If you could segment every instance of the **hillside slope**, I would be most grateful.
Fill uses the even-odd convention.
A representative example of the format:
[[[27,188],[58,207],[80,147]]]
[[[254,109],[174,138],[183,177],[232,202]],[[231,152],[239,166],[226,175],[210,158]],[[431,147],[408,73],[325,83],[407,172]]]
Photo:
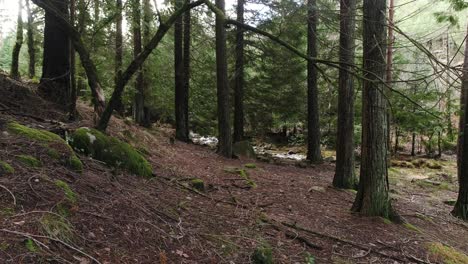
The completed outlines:
[[[65,114],[35,94],[34,87],[0,76],[0,160],[10,165],[10,170],[0,170],[0,263],[249,263],[254,260],[260,261],[271,250],[275,263],[442,263],[448,260],[463,264],[467,257],[461,252],[468,252],[468,226],[449,215],[451,207],[434,198],[434,190],[418,189],[410,184],[394,184],[397,210],[412,224],[396,225],[379,218],[364,218],[349,212],[355,193],[329,188],[333,174],[333,164],[302,168],[281,164],[260,163],[254,160],[230,160],[222,158],[208,148],[178,142],[170,143],[171,129],[163,127],[144,129],[122,120],[114,118],[109,129],[110,134],[131,144],[146,156],[154,168],[154,177],[150,179],[135,176],[82,155],[83,171],[79,172],[53,158],[41,142],[8,131],[7,124],[13,121],[30,127],[48,130],[61,135],[80,127],[92,125],[92,109],[81,102],[79,110],[83,118],[80,122],[67,123]],[[25,163],[23,156],[29,156],[38,160],[40,164]],[[197,178],[204,181],[204,190],[197,191]],[[454,197],[453,191],[444,190],[440,197]]]

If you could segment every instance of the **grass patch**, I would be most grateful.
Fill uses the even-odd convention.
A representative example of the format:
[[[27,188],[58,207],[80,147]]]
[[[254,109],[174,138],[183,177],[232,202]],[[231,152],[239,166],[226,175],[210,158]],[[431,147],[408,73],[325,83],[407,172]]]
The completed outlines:
[[[5,162],[0,160],[0,175],[5,174],[11,174],[15,172],[15,169],[9,164]]]
[[[422,233],[422,231],[418,228],[410,223],[404,223],[403,226],[408,229],[415,232],[420,233]]]
[[[25,242],[25,247],[26,247],[28,251],[33,252],[33,253],[38,251],[38,248],[35,242],[31,239],[26,239]]]
[[[42,167],[42,162],[35,158],[35,157],[28,155],[19,155],[18,154],[17,159],[26,166],[28,167],[35,168]]]
[[[41,227],[43,231],[46,235],[60,240],[69,243],[73,243],[73,228],[64,217],[60,217],[56,215],[51,214],[47,214],[42,217],[40,221]]]
[[[438,242],[427,243],[427,247],[432,257],[435,258],[437,263],[454,264],[464,264],[468,263],[468,256],[465,254],[459,251],[454,248],[446,246]]]
[[[245,164],[244,167],[249,169],[253,169],[257,168],[257,165],[253,163],[247,163],[249,164]]]
[[[252,263],[255,264],[273,264],[273,258],[272,249],[270,245],[265,242],[264,242],[259,245],[255,249],[251,257]]]
[[[77,202],[77,198],[78,196],[70,187],[66,182],[60,180],[56,180],[55,183],[56,186],[60,188],[63,192],[67,200],[73,204]]]

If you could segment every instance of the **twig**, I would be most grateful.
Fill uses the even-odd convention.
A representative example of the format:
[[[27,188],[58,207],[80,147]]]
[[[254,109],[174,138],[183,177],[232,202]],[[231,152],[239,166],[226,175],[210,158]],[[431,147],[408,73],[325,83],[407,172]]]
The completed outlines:
[[[14,195],[9,189],[2,185],[0,185],[0,189],[1,188],[5,190],[10,194],[13,199],[13,203],[16,207],[17,204],[16,201],[16,197]]]

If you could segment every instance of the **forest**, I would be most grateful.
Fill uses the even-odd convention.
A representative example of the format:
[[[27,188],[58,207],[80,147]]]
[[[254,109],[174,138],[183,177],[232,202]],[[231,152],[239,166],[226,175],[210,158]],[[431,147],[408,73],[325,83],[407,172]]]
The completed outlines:
[[[248,263],[259,264],[286,263],[431,263],[468,264],[468,70],[468,1],[462,0],[35,0],[0,0],[0,263]]]

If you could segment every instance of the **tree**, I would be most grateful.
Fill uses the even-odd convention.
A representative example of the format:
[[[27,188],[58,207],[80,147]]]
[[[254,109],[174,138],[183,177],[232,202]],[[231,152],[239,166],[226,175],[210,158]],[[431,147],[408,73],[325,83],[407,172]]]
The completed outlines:
[[[362,98],[362,137],[360,181],[357,195],[353,205],[352,210],[368,216],[379,216],[387,218],[391,218],[395,217],[389,196],[389,190],[387,164],[387,128],[388,124],[387,115],[387,103],[385,99],[385,91],[386,87],[384,81],[386,68],[385,57],[381,55],[385,53],[387,40],[385,27],[386,23],[386,0],[364,0],[363,5],[363,60],[364,74]]]
[[[216,13],[216,49],[217,81],[218,129],[218,138],[219,142],[218,147],[218,152],[222,155],[228,158],[232,158],[232,141],[230,121],[230,110],[228,79],[227,66],[226,43],[225,20],[225,0],[216,0],[216,6],[222,13],[222,15]]]
[[[144,105],[144,97],[145,95],[143,70],[141,65],[136,76],[135,87],[135,92],[133,110],[133,115],[136,122],[141,125],[144,125],[145,120]],[[142,51],[142,45],[141,22],[141,7],[140,0],[132,0],[132,17],[133,51],[133,55],[135,59]]]
[[[355,187],[356,181],[354,171],[354,84],[353,77],[350,73],[351,67],[354,63],[354,49],[355,43],[354,39],[356,7],[356,0],[341,0],[340,5],[340,62],[339,79],[338,102],[337,137],[336,149],[337,155],[335,175],[333,182],[333,186],[340,188],[344,188],[349,189]]]
[[[183,47],[183,60],[184,70],[183,74],[184,80],[184,91],[183,102],[185,120],[183,132],[184,136],[187,141],[189,140],[189,94],[190,88],[191,66],[191,10],[187,10],[184,15],[184,21],[183,25],[184,31],[183,36],[184,40]],[[190,0],[185,0],[189,2],[190,4]]]
[[[28,74],[30,79],[34,78],[36,74],[35,70],[36,64],[35,47],[34,32],[34,20],[32,11],[30,7],[30,0],[26,0],[26,7],[28,16],[27,27],[27,41],[28,49],[29,61]]]
[[[23,7],[22,0],[19,0],[19,8],[17,22],[16,42],[12,53],[12,60],[10,76],[15,79],[20,79],[19,66],[19,56],[20,52],[23,42],[23,30],[22,11]]]
[[[188,135],[188,91],[186,91],[184,71],[184,38],[183,34],[184,32],[183,17],[179,17],[176,21],[174,27],[174,56],[175,78],[175,107],[176,129],[176,139],[186,142],[189,140]],[[176,9],[178,9],[183,5],[183,0],[176,0]]]
[[[76,52],[74,46],[74,45],[70,40],[70,65],[71,63],[70,72],[71,82],[70,101],[70,105],[69,112],[70,110],[69,119],[72,120],[76,120],[78,116],[76,105],[78,97],[77,89],[76,74]],[[76,4],[75,0],[70,0],[70,23],[74,26],[76,18]]]
[[[308,96],[307,94],[308,104],[307,124],[308,129],[307,148],[307,158],[309,161],[317,163],[322,161],[320,146],[320,127],[319,116],[318,93],[318,88],[317,81],[318,77],[317,66],[315,62],[308,60],[307,70],[308,76],[307,75]],[[310,58],[317,58],[317,26],[318,18],[316,0],[308,0],[307,9],[308,7],[308,22],[307,53]]]
[[[244,29],[238,26],[236,32],[236,63],[235,80],[234,103],[234,133],[233,138],[234,142],[238,142],[243,140],[244,136]],[[237,21],[240,23],[244,23],[244,5],[245,0],[237,0]]]
[[[62,21],[46,8],[45,17],[43,53],[42,77],[39,89],[45,94],[45,96],[49,99],[67,107],[70,102],[70,90],[71,86],[70,67],[70,40],[67,31],[62,25]],[[69,16],[68,1],[34,0],[33,2],[40,5],[48,6],[66,20]]]
[[[459,190],[458,198],[452,213],[455,216],[468,221],[468,106],[468,57],[468,42],[465,42],[465,48],[463,68],[462,79],[461,105],[460,128],[458,143],[458,168]],[[467,37],[468,35],[468,28],[467,30]]]
[[[114,85],[116,86],[122,74],[123,60],[123,34],[122,30],[123,18],[122,13],[123,7],[122,0],[116,0],[116,9],[117,15],[115,23],[116,28],[115,43],[115,76]],[[122,116],[125,112],[125,108],[121,100],[117,104],[116,109]]]

